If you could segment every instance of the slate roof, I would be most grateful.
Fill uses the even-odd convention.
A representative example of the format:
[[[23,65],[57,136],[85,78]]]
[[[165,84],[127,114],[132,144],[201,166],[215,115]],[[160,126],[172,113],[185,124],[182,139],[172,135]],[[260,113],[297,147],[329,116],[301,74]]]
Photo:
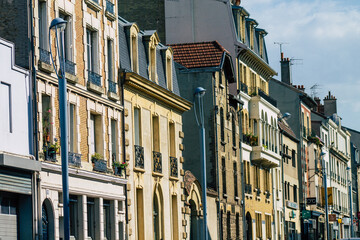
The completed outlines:
[[[127,72],[132,72],[131,66],[130,53],[130,42],[129,29],[133,23],[131,23],[122,18],[119,18],[119,48],[120,68]],[[149,76],[148,69],[149,62],[147,54],[147,46],[144,40],[145,37],[151,35],[157,31],[151,30],[146,31],[140,31],[138,35],[138,52],[139,74],[140,76],[149,80]],[[169,47],[159,43],[156,48],[156,62],[158,81],[158,85],[167,90],[167,84],[165,68],[165,60],[166,62],[165,52]],[[177,77],[175,69],[174,62],[172,65],[173,71],[172,69],[173,77],[172,75],[173,91],[171,91],[180,97],[180,94]]]
[[[230,53],[225,49],[216,41],[212,41],[210,42],[188,43],[180,44],[176,44],[170,45],[173,50],[174,61],[180,64],[189,69],[192,68],[217,67],[221,66],[224,53]]]

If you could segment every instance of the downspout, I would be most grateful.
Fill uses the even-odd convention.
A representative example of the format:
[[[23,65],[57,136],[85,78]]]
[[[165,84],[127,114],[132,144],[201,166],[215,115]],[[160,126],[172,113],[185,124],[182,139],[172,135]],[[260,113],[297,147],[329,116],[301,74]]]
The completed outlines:
[[[29,82],[31,90],[33,90],[32,97],[30,97],[31,101],[29,112],[33,115],[31,117],[32,123],[29,125],[33,127],[30,131],[32,135],[30,144],[32,153],[31,154],[35,156],[35,161],[39,160],[38,159],[38,140],[37,142],[38,137],[37,132],[38,132],[37,119],[37,99],[36,90],[37,86],[36,81],[35,55],[34,53],[35,45],[34,38],[35,38],[34,34],[33,13],[33,2],[34,1],[30,0],[28,8],[30,12],[30,29],[30,33],[31,41],[30,39],[31,49],[31,78]],[[39,198],[40,189],[39,174],[35,172],[32,175],[32,206],[33,212],[32,210],[33,218],[33,235],[32,233],[34,239],[39,239],[39,230],[41,226],[39,221],[40,217],[40,196]]]
[[[122,136],[123,142],[122,140],[123,156],[123,162],[126,162],[126,156],[125,137],[125,116],[124,97],[124,91],[125,75],[125,71],[121,71],[120,74],[121,95],[121,105],[123,106],[122,119]],[[125,239],[128,239],[128,194],[127,183],[125,186],[125,209],[126,229],[126,234]],[[126,178],[126,174],[125,172],[125,176]]]
[[[282,225],[283,231],[283,238],[281,239],[285,239],[285,214],[286,210],[285,201],[285,191],[284,174],[284,168],[283,163],[284,165],[283,154],[283,150],[284,152],[283,145],[283,130],[280,129],[280,136],[281,144],[279,148],[280,150],[281,148],[281,155],[280,153],[281,159],[281,169],[282,175],[281,173],[282,183],[282,190],[283,208],[283,227]]]
[[[219,177],[220,169],[219,170],[218,156],[218,142],[217,125],[217,121],[218,107],[216,104],[216,95],[215,91],[216,87],[216,81],[214,81],[212,92],[213,92],[213,100],[215,104],[214,115],[214,120],[215,144],[215,159],[217,172],[216,177],[217,186],[218,198],[218,239],[222,240],[222,227],[220,223],[221,216],[220,215],[221,213],[220,208],[221,210],[220,197]],[[215,75],[213,75],[214,77],[215,79]]]

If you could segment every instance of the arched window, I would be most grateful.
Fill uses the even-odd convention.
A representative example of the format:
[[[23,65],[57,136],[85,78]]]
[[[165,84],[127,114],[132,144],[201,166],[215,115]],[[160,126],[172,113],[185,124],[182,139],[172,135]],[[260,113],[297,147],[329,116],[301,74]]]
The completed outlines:
[[[49,199],[45,199],[42,205],[42,230],[43,240],[50,240],[54,239],[54,214],[52,209],[52,205]]]
[[[163,199],[162,195],[161,188],[158,184],[155,190],[153,198],[153,233],[154,231],[153,239],[156,240],[160,240],[164,239],[164,231],[163,208]]]
[[[222,160],[222,177],[223,189],[223,193],[225,196],[227,192],[226,189],[226,168],[225,161],[225,157],[223,157]]]
[[[220,129],[221,141],[224,142],[225,142],[225,138],[224,127],[224,113],[223,108],[220,108]]]
[[[235,147],[237,146],[236,141],[236,123],[235,114],[232,114],[232,138],[233,146]]]

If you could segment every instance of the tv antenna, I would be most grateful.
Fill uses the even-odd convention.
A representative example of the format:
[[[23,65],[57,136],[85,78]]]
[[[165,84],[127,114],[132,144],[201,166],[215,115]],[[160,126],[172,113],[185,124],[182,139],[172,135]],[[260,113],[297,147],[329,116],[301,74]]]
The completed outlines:
[[[281,57],[282,52],[283,53],[282,49],[282,45],[286,44],[290,44],[287,42],[275,42],[273,43],[279,45],[280,51],[280,58],[282,61]]]
[[[310,87],[311,93],[311,97],[314,98],[317,96],[318,92],[317,90],[321,88],[321,87],[322,86],[317,83],[314,84],[314,85]]]

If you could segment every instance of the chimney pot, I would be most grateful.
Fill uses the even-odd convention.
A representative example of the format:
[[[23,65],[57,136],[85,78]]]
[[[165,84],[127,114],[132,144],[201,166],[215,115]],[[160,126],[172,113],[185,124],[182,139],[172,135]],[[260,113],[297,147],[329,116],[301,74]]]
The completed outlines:
[[[285,53],[281,52],[281,62],[284,58],[284,54]]]

